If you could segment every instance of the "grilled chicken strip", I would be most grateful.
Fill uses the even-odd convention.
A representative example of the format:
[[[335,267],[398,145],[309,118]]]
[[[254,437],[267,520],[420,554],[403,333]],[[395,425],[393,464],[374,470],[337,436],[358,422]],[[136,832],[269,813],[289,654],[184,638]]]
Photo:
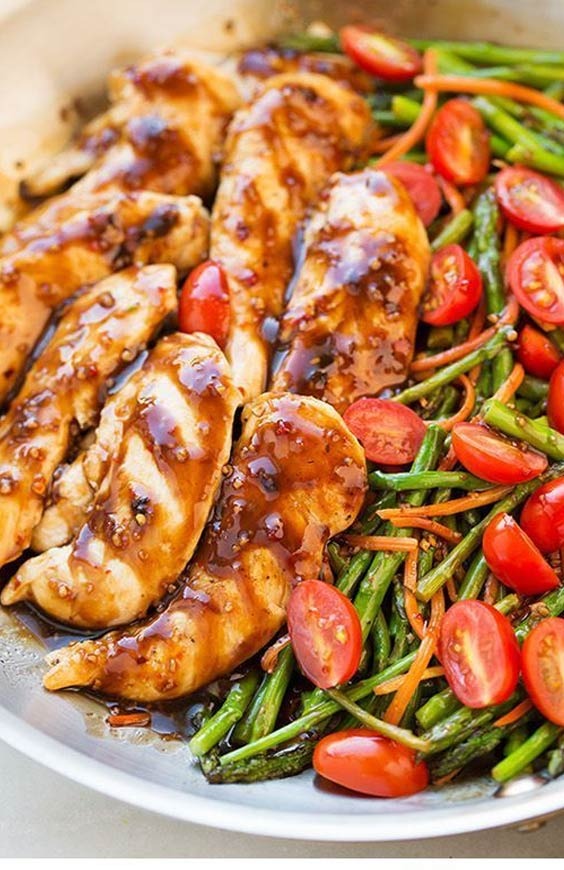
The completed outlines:
[[[0,403],[13,387],[22,371],[29,353],[41,334],[53,309],[72,295],[84,284],[95,282],[132,263],[169,262],[183,271],[198,263],[206,253],[208,236],[208,217],[198,197],[180,198],[145,192],[131,195],[119,195],[92,199],[87,207],[59,223],[55,218],[50,228],[46,220],[40,229],[31,225],[19,229],[22,247],[0,259],[0,399]]]
[[[24,196],[45,197],[58,191],[71,180],[83,176],[73,187],[72,194],[104,190],[133,191],[143,189],[176,195],[195,194],[208,197],[215,189],[218,157],[228,122],[240,99],[233,81],[218,69],[188,56],[168,51],[152,56],[121,71],[114,71],[109,78],[110,109],[85,126],[75,143],[22,183]]]
[[[341,413],[358,397],[376,393],[405,379],[412,358],[417,324],[417,309],[424,286],[429,265],[430,251],[426,232],[404,187],[382,172],[368,168],[350,175],[336,174],[322,195],[320,204],[305,229],[303,261],[296,276],[291,297],[282,319],[279,337],[278,367],[271,381],[271,389],[313,395],[330,403]]]
[[[163,266],[128,269],[95,285],[72,304],[63,315],[50,341],[30,369],[21,390],[0,424],[0,565],[17,558],[30,543],[33,530],[40,519],[54,470],[64,458],[75,431],[90,427],[96,422],[106,381],[137,354],[176,304],[176,272],[173,266]],[[10,593],[5,590],[3,603],[9,603]]]
[[[237,667],[269,641],[285,621],[285,607],[293,581],[319,576],[325,542],[352,524],[362,504],[366,485],[365,454],[332,407],[309,397],[265,394],[245,407],[243,431],[234,453],[212,518],[190,568],[186,584],[162,613],[133,629],[78,643],[52,653],[48,658],[50,669],[43,683],[51,690],[72,686],[89,686],[99,692],[145,701],[176,698],[189,693]]]
[[[253,48],[244,52],[238,63],[238,73],[245,79],[263,80],[278,74],[299,71],[317,73],[327,76],[337,81],[347,83],[359,93],[374,92],[374,79],[362,70],[345,55],[326,52],[311,52],[305,53],[292,49],[268,46]]]
[[[116,441],[103,447],[108,452],[101,462],[103,477],[88,516],[71,545],[51,549],[23,564],[2,595],[4,604],[29,599],[57,621],[94,630],[124,624],[146,615],[148,608],[157,603],[175,582],[192,555],[207,520],[220,483],[222,470],[229,457],[233,419],[240,397],[233,384],[227,362],[212,338],[202,334],[186,335],[178,333],[162,340],[128,384],[126,400],[121,402]]]
[[[324,76],[305,73],[289,73],[271,78],[260,95],[237,113],[229,130],[220,184],[212,214],[211,257],[221,263],[228,277],[231,299],[231,327],[225,352],[233,367],[235,380],[247,401],[259,394],[265,386],[269,356],[268,332],[273,325],[272,320],[281,314],[285,289],[293,269],[292,240],[306,209],[335,170],[348,168],[363,149],[371,129],[370,115],[367,103],[350,89]]]

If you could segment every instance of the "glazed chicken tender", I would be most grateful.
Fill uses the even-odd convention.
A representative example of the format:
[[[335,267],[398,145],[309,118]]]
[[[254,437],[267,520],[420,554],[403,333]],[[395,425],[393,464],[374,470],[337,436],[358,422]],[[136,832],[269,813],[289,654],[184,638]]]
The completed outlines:
[[[228,121],[241,101],[232,80],[218,69],[181,53],[167,51],[150,57],[123,70],[113,72],[109,78],[110,109],[86,125],[73,145],[49,162],[23,184],[24,194],[40,198],[55,193],[71,180],[83,176],[72,188],[72,194],[105,190],[133,191],[143,189],[178,195],[193,194],[208,196],[213,192],[216,182],[218,157]]]
[[[20,392],[0,422],[0,565],[17,558],[30,543],[33,530],[41,516],[53,473],[65,456],[73,436],[96,423],[106,381],[135,356],[152,336],[176,303],[176,272],[173,266],[151,266],[140,269],[130,268],[97,284],[72,303],[61,318],[51,339],[30,369]],[[3,590],[2,603],[11,603],[13,584]]]
[[[321,75],[297,72],[275,76],[268,81],[262,93],[237,113],[229,129],[221,180],[212,213],[211,257],[222,265],[228,278],[231,298],[231,323],[226,352],[233,368],[235,380],[246,400],[256,397],[265,387],[269,357],[268,333],[281,313],[285,290],[293,270],[292,242],[297,228],[306,210],[335,170],[350,168],[363,149],[371,130],[370,114],[367,103],[349,88]]]
[[[223,468],[229,457],[233,419],[239,397],[232,383],[227,362],[212,338],[201,334],[185,335],[179,333],[162,339],[127,386],[127,397],[120,403],[113,443],[96,447],[104,474],[86,520],[71,545],[52,549],[24,563],[3,594],[5,604],[29,599],[56,620],[84,628],[105,628],[129,622],[140,617],[170,589],[192,555],[205,524],[218,489]]]
[[[55,209],[50,222],[44,215],[40,227],[29,223],[18,230],[21,247],[0,259],[0,301],[2,312],[0,323],[0,403],[17,382],[29,354],[45,327],[53,309],[70,297],[83,285],[101,280],[112,273],[134,263],[140,265],[157,262],[169,262],[183,271],[199,262],[206,253],[208,238],[208,215],[197,197],[179,198],[144,192],[137,194],[89,199],[85,207],[66,219],[58,220]]]
[[[376,393],[405,379],[413,355],[419,302],[424,289],[430,258],[430,250],[426,232],[405,189],[383,172],[368,168],[350,175],[335,174],[305,230],[303,262],[296,276],[291,297],[281,322],[277,371],[271,381],[271,389],[316,396],[330,403],[341,413],[358,397]]]
[[[361,508],[366,486],[366,471],[363,451],[333,408],[310,397],[265,394],[244,408],[242,434],[234,451],[213,516],[190,568],[186,584],[162,613],[129,631],[114,632],[96,640],[88,640],[52,653],[48,658],[50,668],[44,683],[51,690],[72,686],[88,686],[105,693],[148,702],[182,696],[233,670],[267,643],[284,623],[286,603],[293,581],[319,576],[326,540],[350,526]]]

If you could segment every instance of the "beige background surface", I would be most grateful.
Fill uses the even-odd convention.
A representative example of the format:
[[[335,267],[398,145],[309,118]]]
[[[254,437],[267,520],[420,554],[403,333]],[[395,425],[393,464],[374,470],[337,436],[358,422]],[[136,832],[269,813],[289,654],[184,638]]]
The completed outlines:
[[[172,820],[138,810],[77,785],[35,763],[8,747],[0,743],[0,858],[29,857],[239,857],[428,857],[564,857],[564,817],[552,820],[537,831],[525,833],[514,830],[500,830],[415,842],[377,844],[301,842],[258,837],[219,831]]]

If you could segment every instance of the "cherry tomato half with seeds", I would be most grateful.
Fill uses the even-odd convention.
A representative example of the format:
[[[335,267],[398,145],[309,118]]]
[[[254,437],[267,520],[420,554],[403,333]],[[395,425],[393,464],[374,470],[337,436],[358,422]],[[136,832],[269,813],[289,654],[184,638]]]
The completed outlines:
[[[297,584],[291,593],[287,609],[288,628],[295,655],[301,670],[310,681],[320,688],[327,689],[348,681],[356,672],[359,666],[362,648],[362,631],[358,615],[352,603],[338,589],[319,580],[306,580]]]
[[[537,709],[550,721],[564,727],[564,618],[550,617],[540,622],[526,637],[522,649],[522,663],[523,679],[528,695]]]
[[[422,60],[420,54],[407,43],[383,33],[361,26],[349,25],[342,28],[340,32],[340,41],[343,51],[361,68],[372,75],[391,82],[399,82],[408,81],[421,72],[422,68]]]
[[[505,168],[497,174],[495,181],[496,197],[505,216],[518,228],[536,234],[552,233],[564,228],[564,190],[549,178],[533,170],[520,166],[512,166]]]
[[[549,389],[547,407],[547,414],[550,425],[555,429],[564,434],[564,361],[558,364],[551,377],[549,384]]]
[[[432,174],[423,166],[407,161],[394,161],[384,166],[382,171],[394,177],[402,183],[406,189],[424,226],[428,227],[436,218],[440,210],[442,202],[442,196],[438,183]]]
[[[350,790],[373,796],[394,798],[412,795],[425,789],[429,781],[429,771],[424,761],[417,761],[414,751],[373,731],[360,729],[352,729],[331,734],[321,739],[314,751],[313,766],[317,774]]]
[[[221,348],[225,345],[229,330],[230,314],[229,290],[226,276],[220,265],[211,259],[200,264],[190,273],[183,286],[179,303],[179,329],[185,333],[202,332],[212,336]]]
[[[547,381],[561,360],[560,352],[550,340],[546,334],[526,324],[519,334],[517,349],[517,357],[527,373]]]
[[[528,498],[523,507],[520,518],[520,526],[542,553],[549,553],[560,549],[564,544],[564,476],[544,484],[534,491]]]
[[[437,112],[429,128],[426,140],[427,153],[435,169],[446,179],[457,185],[467,185],[479,183],[484,179],[489,169],[490,159],[489,135],[481,116],[477,110],[466,100],[459,98],[448,100]]]
[[[564,240],[549,235],[528,240],[519,245],[508,260],[506,274],[508,284],[522,306],[537,319],[549,323],[564,323]]]
[[[426,431],[426,425],[416,413],[400,403],[384,399],[364,397],[356,401],[346,409],[343,415],[346,424],[362,445],[369,460],[382,464],[401,465],[413,461],[418,451]]]
[[[543,472],[548,467],[548,460],[544,455],[528,449],[521,449],[510,442],[496,435],[489,427],[479,423],[459,423],[454,426],[452,434],[452,446],[458,460],[469,472],[491,483],[504,484],[515,484],[531,480]]]
[[[493,574],[507,586],[519,594],[525,596],[540,595],[560,586],[557,575],[532,540],[520,527],[513,517],[506,513],[500,513],[491,520],[484,534],[482,543],[485,560]]]
[[[507,700],[515,690],[518,681],[520,668],[520,649],[510,621],[492,606],[480,600],[465,600],[456,602],[446,612],[441,623],[439,643],[439,655],[450,687],[460,702],[469,707],[478,709]]]
[[[479,270],[471,258],[459,244],[450,244],[433,255],[431,262],[429,283],[423,298],[421,319],[428,324],[436,326],[445,326],[455,323],[468,315],[479,303],[482,292],[482,280]]]

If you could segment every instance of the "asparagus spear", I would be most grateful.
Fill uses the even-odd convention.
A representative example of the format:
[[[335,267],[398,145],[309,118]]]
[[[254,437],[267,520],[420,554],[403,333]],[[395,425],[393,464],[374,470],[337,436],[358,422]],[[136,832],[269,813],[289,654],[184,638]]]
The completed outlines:
[[[416,712],[416,718],[421,727],[428,730],[442,720],[448,717],[460,707],[460,703],[455,696],[451,689],[448,688],[430,697],[427,702],[420,707]]]
[[[287,646],[280,653],[273,673],[268,675],[265,689],[260,706],[257,711],[252,725],[250,739],[253,741],[271,732],[274,727],[287,689],[294,669],[295,660],[291,646]]]
[[[531,419],[508,407],[495,399],[490,399],[482,406],[482,420],[509,436],[526,442],[555,460],[564,460],[564,436],[557,431],[546,425]]]
[[[453,53],[464,59],[474,63],[486,65],[534,63],[564,65],[564,51],[544,50],[503,46],[488,42],[464,42],[444,40],[412,39],[411,43],[420,50],[424,50],[430,47],[444,49]]]
[[[314,735],[305,738],[270,755],[256,757],[233,763],[221,764],[217,755],[201,758],[200,764],[206,778],[211,784],[246,783],[276,779],[296,775],[309,767],[318,737]]]
[[[243,715],[258,685],[258,673],[253,670],[241,679],[234,682],[223,704],[211,718],[207,720],[203,726],[192,738],[189,743],[189,748],[193,755],[200,757],[208,752],[221,741],[235,724]]]
[[[515,777],[533,761],[541,755],[564,733],[564,729],[559,726],[549,722],[545,722],[522,744],[513,752],[497,764],[492,770],[492,777],[499,782],[504,782]]]
[[[372,489],[384,490],[391,489],[396,492],[435,489],[440,487],[453,488],[469,491],[486,490],[492,486],[480,478],[465,472],[425,471],[416,473],[410,472],[386,473],[376,470],[369,474],[369,483]]]
[[[326,694],[338,703],[337,704],[350,713],[364,726],[415,751],[425,754],[429,752],[431,748],[429,743],[413,734],[410,730],[395,726],[373,716],[353,701],[342,692],[336,689],[329,689]]]
[[[453,217],[433,240],[431,244],[432,251],[435,252],[450,244],[462,242],[468,234],[473,224],[474,219],[471,211],[467,209],[462,209],[458,214]]]
[[[477,731],[465,740],[456,745],[439,757],[431,761],[431,773],[433,779],[439,779],[465,766],[475,759],[492,751],[506,738],[509,728],[488,728],[487,726]]]

